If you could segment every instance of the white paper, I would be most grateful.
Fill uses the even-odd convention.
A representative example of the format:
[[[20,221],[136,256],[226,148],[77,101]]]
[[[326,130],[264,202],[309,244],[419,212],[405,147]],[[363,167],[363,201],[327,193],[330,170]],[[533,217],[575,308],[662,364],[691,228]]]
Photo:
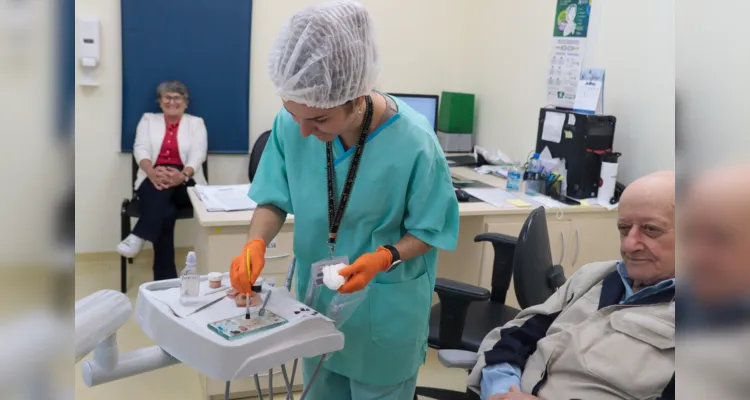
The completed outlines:
[[[547,81],[547,102],[552,105],[565,108],[573,108],[576,92],[585,54],[586,42],[586,38],[570,38],[558,37],[553,39],[552,50],[550,56],[550,66]]]
[[[482,175],[486,175],[491,174],[501,176],[507,179],[508,172],[508,168],[502,167],[485,165],[474,169],[478,174]]]
[[[542,139],[543,140],[556,143],[560,143],[562,136],[562,132],[563,126],[565,122],[566,114],[559,113],[557,112],[547,111],[543,128]]]
[[[185,318],[191,315],[199,308],[215,300],[227,296],[226,290],[206,295],[204,294],[210,291],[208,280],[200,282],[200,295],[189,305],[183,305],[180,301],[180,288],[176,287],[164,290],[152,292],[153,296],[158,300],[169,306],[176,315],[182,318]],[[225,278],[222,283],[228,284],[228,278]],[[209,307],[210,308],[215,306],[216,304]]]
[[[610,211],[617,209],[619,204],[618,203],[612,204],[608,202],[600,202],[596,199],[594,199],[589,201],[590,206],[591,205],[597,205]]]
[[[240,185],[231,185],[221,186],[199,185],[195,186],[196,193],[206,207],[207,211],[212,212],[223,212],[252,210],[257,207],[257,203],[250,199],[248,195],[250,184],[244,184]]]
[[[537,196],[523,195],[521,199],[535,206],[542,206],[546,208],[555,209],[569,208],[570,206],[549,197],[545,195],[535,195]]]
[[[543,150],[540,154],[540,160],[544,161],[547,160],[551,160],[553,159],[549,147],[545,146]]]
[[[577,110],[582,110],[592,112],[596,112],[598,108],[602,87],[602,82],[598,81],[580,81],[577,88],[575,104],[573,108]]]
[[[597,198],[582,199],[572,198],[577,201],[578,201],[583,204],[584,202],[588,204],[590,206],[598,206],[607,209],[609,212],[618,208],[618,204],[617,203],[613,205],[608,202],[599,202]]]
[[[498,188],[467,188],[463,189],[466,193],[486,203],[502,209],[512,209],[516,207],[508,202],[508,200],[518,200],[519,198],[506,190]]]
[[[495,165],[506,165],[512,163],[512,159],[505,153],[498,149],[493,150],[488,148],[484,148],[479,146],[475,146],[475,153],[480,155],[489,163]]]
[[[568,114],[568,125],[575,125],[576,123],[576,119],[575,114]]]
[[[560,173],[564,175],[564,160],[559,158],[552,158],[549,148],[545,146],[545,147],[540,155],[540,161],[543,167],[545,172],[555,172]]]

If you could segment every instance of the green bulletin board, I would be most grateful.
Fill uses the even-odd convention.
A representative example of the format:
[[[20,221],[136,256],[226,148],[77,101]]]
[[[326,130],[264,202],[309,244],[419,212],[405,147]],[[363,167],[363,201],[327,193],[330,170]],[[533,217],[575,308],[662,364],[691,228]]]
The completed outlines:
[[[560,37],[583,38],[587,37],[589,20],[592,0],[557,0],[557,5],[554,30],[554,37]]]

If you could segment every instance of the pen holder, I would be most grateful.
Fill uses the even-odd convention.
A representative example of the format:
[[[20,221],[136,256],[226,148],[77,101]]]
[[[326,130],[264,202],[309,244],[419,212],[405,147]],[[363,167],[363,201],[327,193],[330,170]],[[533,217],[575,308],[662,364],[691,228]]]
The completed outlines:
[[[535,195],[542,194],[542,195],[546,194],[546,183],[544,179],[533,179],[525,181],[525,193],[528,195]]]
[[[550,196],[551,197],[557,197],[561,195],[561,181],[557,181],[550,185],[545,185],[546,191],[546,195]]]

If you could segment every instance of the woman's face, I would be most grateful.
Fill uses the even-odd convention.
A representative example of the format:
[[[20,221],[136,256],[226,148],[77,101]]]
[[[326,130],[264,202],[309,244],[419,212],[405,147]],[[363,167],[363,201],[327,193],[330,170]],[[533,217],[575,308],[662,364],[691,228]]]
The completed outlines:
[[[165,116],[171,117],[175,117],[179,118],[183,115],[187,106],[187,100],[180,93],[172,92],[167,92],[162,94],[159,100],[160,106]]]
[[[362,116],[357,111],[356,101],[329,109],[312,108],[292,101],[285,101],[284,106],[294,119],[300,126],[300,132],[303,137],[315,136],[319,140],[323,142],[329,142],[333,140],[342,133],[351,131],[356,128],[359,124],[358,116]]]

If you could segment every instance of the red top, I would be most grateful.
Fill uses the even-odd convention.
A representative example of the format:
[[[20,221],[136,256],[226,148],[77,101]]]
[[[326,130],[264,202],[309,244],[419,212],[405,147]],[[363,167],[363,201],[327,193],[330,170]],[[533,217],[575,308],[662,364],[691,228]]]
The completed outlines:
[[[180,121],[173,123],[168,123],[165,117],[166,132],[164,137],[159,155],[156,161],[156,165],[163,165],[165,164],[182,166],[183,164],[179,154],[177,135]]]

